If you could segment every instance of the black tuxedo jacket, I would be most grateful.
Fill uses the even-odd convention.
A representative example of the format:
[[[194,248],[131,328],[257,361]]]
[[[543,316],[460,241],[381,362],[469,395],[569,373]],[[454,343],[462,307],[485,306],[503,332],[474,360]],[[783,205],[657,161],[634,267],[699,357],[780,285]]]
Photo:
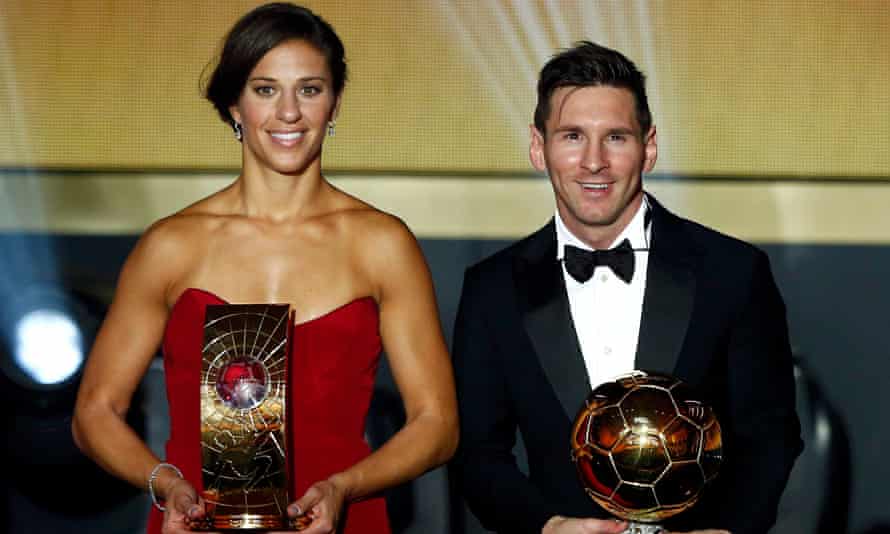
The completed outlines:
[[[793,374],[784,305],[774,282],[767,257],[760,249],[671,214],[652,198],[652,237],[635,368],[675,375],[691,385],[715,408],[723,430],[724,460],[720,474],[695,507],[663,523],[672,530],[699,528],[729,528],[734,534],[763,533],[774,523],[778,502],[794,461],[803,448],[795,406]],[[591,388],[575,331],[569,308],[561,266],[557,261],[555,228],[552,221],[542,229],[467,270],[455,328],[453,352],[461,421],[461,443],[451,471],[470,507],[486,528],[505,533],[538,532],[551,516],[608,517],[584,492],[570,457],[569,439],[572,422]],[[521,472],[512,453],[518,430],[528,455],[528,475]]]

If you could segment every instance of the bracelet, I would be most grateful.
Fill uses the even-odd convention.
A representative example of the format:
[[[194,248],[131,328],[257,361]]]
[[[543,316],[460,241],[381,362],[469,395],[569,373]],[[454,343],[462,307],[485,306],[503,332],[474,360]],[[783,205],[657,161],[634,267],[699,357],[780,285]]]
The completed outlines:
[[[184,478],[182,471],[174,465],[169,463],[161,462],[154,467],[150,474],[148,481],[148,488],[151,499],[155,507],[163,513],[166,509],[159,501],[153,487],[153,483],[158,476],[162,468],[167,468],[175,472],[181,480]]]

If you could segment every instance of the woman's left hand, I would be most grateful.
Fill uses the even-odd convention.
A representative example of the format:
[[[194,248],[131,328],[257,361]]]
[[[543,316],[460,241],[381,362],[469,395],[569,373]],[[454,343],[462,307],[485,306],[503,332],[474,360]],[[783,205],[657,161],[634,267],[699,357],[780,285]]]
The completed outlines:
[[[302,497],[288,506],[287,512],[290,517],[300,523],[304,520],[308,522],[308,526],[300,531],[304,534],[331,534],[336,532],[346,495],[344,489],[329,479],[314,483]]]

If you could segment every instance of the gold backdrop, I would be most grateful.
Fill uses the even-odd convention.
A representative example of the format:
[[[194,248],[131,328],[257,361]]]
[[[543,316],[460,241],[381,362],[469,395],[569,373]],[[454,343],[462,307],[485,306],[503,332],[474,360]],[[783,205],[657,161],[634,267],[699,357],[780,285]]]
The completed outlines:
[[[885,1],[827,2],[792,1],[556,2],[506,1],[332,0],[307,3],[333,24],[345,41],[351,73],[336,137],[326,147],[326,167],[333,171],[432,174],[528,174],[525,148],[537,70],[551,53],[579,38],[593,39],[621,49],[647,72],[661,148],[657,173],[757,177],[887,177],[890,171],[890,92],[886,88],[890,64],[890,9]],[[0,166],[74,169],[181,170],[235,169],[238,165],[238,145],[200,94],[199,81],[228,27],[256,2],[220,1],[0,0]]]

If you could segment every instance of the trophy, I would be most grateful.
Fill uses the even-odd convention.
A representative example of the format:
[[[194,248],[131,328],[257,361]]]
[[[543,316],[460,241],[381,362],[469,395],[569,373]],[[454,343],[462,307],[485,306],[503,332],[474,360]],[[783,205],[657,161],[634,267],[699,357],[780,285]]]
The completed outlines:
[[[575,420],[571,438],[572,458],[588,495],[608,512],[629,522],[627,534],[656,534],[664,530],[656,523],[686,510],[695,504],[707,484],[716,477],[722,460],[722,442],[720,426],[711,408],[698,399],[690,387],[674,377],[639,371],[635,371],[611,381],[601,384],[589,395]]]
[[[200,392],[203,495],[206,515],[194,528],[198,530],[217,530],[288,529],[292,526],[285,509],[291,500],[292,487],[288,475],[292,471],[287,449],[287,383],[292,319],[289,306],[260,304],[206,306]]]

